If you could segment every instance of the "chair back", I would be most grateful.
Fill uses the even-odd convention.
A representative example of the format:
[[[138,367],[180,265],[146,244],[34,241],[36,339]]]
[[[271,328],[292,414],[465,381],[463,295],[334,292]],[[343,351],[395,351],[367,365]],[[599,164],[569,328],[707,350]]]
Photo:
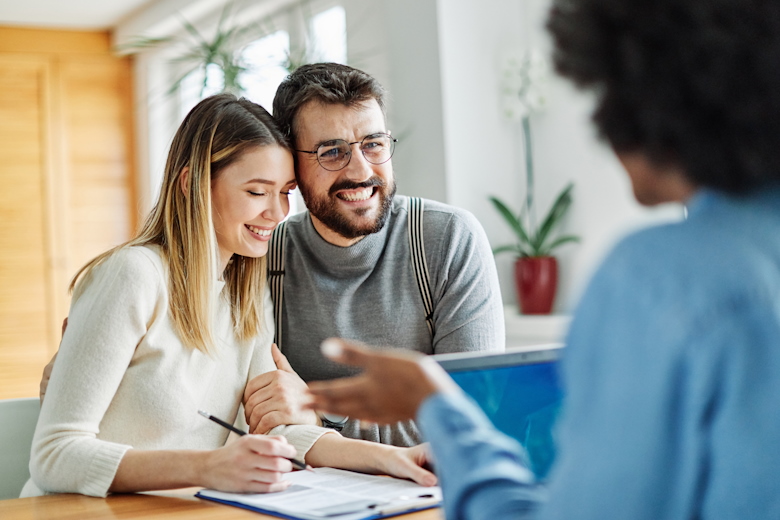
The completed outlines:
[[[40,408],[39,398],[14,399],[0,400],[0,499],[18,498],[22,488],[30,476],[29,465],[31,446]]]

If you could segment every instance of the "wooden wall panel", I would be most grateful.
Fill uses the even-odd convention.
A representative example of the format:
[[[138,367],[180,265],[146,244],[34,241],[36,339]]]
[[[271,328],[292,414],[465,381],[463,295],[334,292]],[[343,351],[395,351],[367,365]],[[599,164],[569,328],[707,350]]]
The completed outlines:
[[[47,295],[48,274],[47,267],[47,233],[44,210],[46,170],[43,158],[46,147],[46,130],[44,120],[47,82],[46,63],[41,61],[0,60],[0,137],[3,159],[0,163],[0,178],[3,188],[0,192],[0,312],[0,381],[5,386],[13,388],[25,387],[31,378],[40,377],[41,364],[48,356],[48,328],[50,307]],[[17,396],[15,390],[8,397]]]
[[[75,271],[92,258],[112,246],[127,240],[135,228],[132,168],[132,148],[129,141],[132,134],[131,113],[131,74],[129,61],[110,57],[65,57],[61,63],[61,76],[65,119],[69,134],[68,159],[70,163],[70,249],[69,253],[71,273]]]
[[[0,27],[0,170],[0,307],[0,398],[37,396],[40,372],[58,346],[61,320],[67,315],[67,285],[77,269],[94,256],[128,239],[137,223],[134,183],[131,60],[110,55],[107,33],[32,30]]]

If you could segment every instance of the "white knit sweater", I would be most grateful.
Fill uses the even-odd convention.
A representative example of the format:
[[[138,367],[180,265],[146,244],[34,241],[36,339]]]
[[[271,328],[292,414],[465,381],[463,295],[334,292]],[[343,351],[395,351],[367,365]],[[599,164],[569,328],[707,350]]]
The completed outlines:
[[[32,477],[23,490],[22,496],[33,496],[48,492],[72,492],[96,496],[106,496],[126,449],[215,449],[225,445],[229,431],[197,414],[199,408],[232,423],[238,419],[244,387],[249,379],[276,368],[270,350],[273,334],[272,306],[268,294],[265,299],[265,320],[262,334],[252,342],[243,344],[235,338],[228,299],[220,297],[214,323],[215,348],[212,354],[206,354],[182,344],[170,323],[167,272],[156,247],[132,247],[120,250],[94,269],[71,305],[69,321],[51,377],[34,436],[30,467]],[[296,448],[301,458],[326,430],[315,426],[280,426],[270,433],[285,436]],[[213,290],[221,293],[224,283],[215,281]]]

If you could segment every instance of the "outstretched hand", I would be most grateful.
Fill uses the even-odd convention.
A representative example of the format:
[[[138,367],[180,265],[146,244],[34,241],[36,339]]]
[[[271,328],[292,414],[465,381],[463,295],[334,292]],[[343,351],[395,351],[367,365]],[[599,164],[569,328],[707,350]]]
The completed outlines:
[[[247,384],[244,395],[244,405],[247,423],[252,433],[263,434],[280,425],[297,424],[318,424],[319,420],[315,412],[304,407],[308,400],[307,385],[297,374],[290,365],[287,359],[274,343],[272,347],[272,355],[278,370],[268,372],[255,377]]]
[[[311,401],[308,406],[314,409],[381,424],[389,424],[414,418],[419,407],[426,398],[434,393],[457,391],[457,386],[437,363],[428,357],[407,351],[377,351],[355,343],[337,339],[327,339],[320,348],[325,356],[340,363],[361,368],[363,372],[357,376],[323,382],[312,382],[309,387]]]

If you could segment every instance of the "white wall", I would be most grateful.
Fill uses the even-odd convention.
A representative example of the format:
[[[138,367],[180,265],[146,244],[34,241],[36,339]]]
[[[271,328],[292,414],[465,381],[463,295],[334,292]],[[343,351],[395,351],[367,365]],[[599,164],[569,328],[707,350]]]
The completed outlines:
[[[394,168],[400,192],[443,201],[447,200],[447,180],[444,147],[444,132],[440,59],[437,23],[437,5],[434,1],[396,0],[379,4],[360,0],[344,0],[347,18],[349,64],[364,70],[374,76],[389,90],[388,127],[399,140],[393,160]]]
[[[393,159],[399,180],[399,192],[438,199],[471,210],[483,224],[494,247],[512,240],[512,234],[486,199],[494,193],[519,208],[524,197],[522,142],[519,124],[507,122],[500,114],[498,69],[501,52],[511,46],[551,49],[543,27],[549,0],[401,0],[385,4],[384,29],[389,72],[385,83],[393,95],[391,112],[398,127],[415,129]],[[558,312],[570,311],[596,264],[620,236],[635,228],[655,221],[681,218],[682,210],[678,206],[650,210],[640,207],[633,199],[627,178],[611,151],[597,139],[589,121],[593,100],[569,86],[566,81],[556,78],[550,84],[552,102],[548,111],[534,118],[537,209],[542,214],[569,180],[576,182],[574,201],[565,230],[582,236],[582,243],[560,249],[561,279],[556,307]],[[505,302],[515,302],[512,278],[512,258],[508,255],[496,258]],[[442,127],[442,142],[434,133]]]

